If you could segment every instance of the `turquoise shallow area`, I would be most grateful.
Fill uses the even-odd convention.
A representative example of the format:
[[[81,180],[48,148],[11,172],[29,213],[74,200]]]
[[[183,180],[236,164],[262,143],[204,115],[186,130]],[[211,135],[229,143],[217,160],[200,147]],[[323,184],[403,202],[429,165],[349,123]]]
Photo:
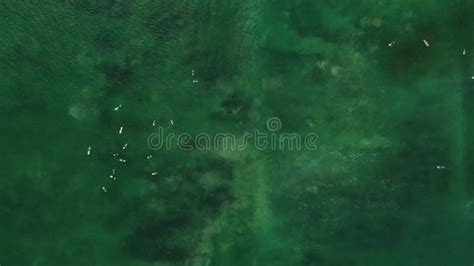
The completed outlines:
[[[358,266],[458,266],[474,264],[474,34],[474,2],[465,0],[359,0],[238,0],[117,0],[21,1],[0,1],[0,232],[0,266],[131,266],[208,266],[273,265]],[[233,150],[222,146],[208,150],[150,147],[149,139],[161,126],[165,135],[230,133],[241,141],[247,132],[317,134],[317,149],[260,149],[252,139],[245,150]],[[282,125],[275,131],[267,129],[268,118],[278,118]]]

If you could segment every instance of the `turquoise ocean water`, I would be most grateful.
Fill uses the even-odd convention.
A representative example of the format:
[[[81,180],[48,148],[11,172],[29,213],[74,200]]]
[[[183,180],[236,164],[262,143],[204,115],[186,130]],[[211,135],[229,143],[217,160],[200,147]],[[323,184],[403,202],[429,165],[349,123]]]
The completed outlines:
[[[101,266],[236,265],[395,266],[458,266],[474,264],[474,77],[474,1],[462,0],[359,0],[273,0],[83,0],[57,1],[9,0],[0,3],[0,266]],[[235,150],[221,146],[211,149],[155,148],[149,140],[161,128],[164,135],[229,133],[241,142],[248,132],[317,134],[317,149],[288,149],[260,148],[252,138],[245,149]],[[192,148],[199,144],[195,139],[184,142]],[[277,128],[269,128],[269,118],[277,122]]]

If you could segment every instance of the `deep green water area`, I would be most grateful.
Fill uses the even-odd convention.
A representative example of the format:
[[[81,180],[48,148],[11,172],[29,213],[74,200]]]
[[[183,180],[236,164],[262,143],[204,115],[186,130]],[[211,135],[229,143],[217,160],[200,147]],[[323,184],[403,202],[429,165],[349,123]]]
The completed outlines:
[[[469,266],[474,264],[474,0],[95,0],[0,0],[0,266],[299,266]],[[284,133],[317,134],[317,149],[279,149],[258,147],[252,138],[245,149],[232,149],[223,145],[214,148],[185,150],[180,145],[159,149],[150,145],[150,138],[161,127],[165,135],[230,133],[239,140],[254,130],[279,136]],[[281,122],[276,130],[269,130],[268,119]],[[197,141],[184,143],[194,148]]]

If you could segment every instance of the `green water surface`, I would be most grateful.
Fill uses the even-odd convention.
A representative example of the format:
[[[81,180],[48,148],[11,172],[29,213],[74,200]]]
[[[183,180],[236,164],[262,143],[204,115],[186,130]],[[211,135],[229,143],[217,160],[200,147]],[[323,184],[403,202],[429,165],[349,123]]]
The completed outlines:
[[[313,265],[318,266],[468,266],[474,263],[474,5],[470,0],[121,0],[9,0],[0,2],[0,266],[166,266],[170,265],[265,266]],[[151,149],[148,143],[149,136],[162,126],[167,134],[229,133],[241,139],[244,134],[257,129],[268,133],[267,120],[272,117],[282,121],[277,133],[318,134],[317,150],[259,149],[252,140],[244,151],[219,148],[209,150]]]

